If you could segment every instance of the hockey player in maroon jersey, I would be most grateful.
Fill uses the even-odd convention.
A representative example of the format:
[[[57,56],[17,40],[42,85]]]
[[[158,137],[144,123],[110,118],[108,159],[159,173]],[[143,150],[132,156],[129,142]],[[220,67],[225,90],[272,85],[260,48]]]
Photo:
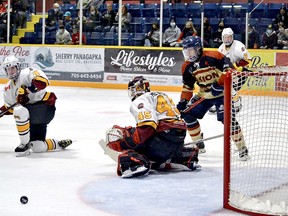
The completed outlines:
[[[187,125],[188,131],[193,141],[201,140],[203,137],[198,119],[202,119],[208,110],[214,105],[216,106],[217,116],[217,120],[223,123],[224,117],[224,77],[225,71],[233,68],[233,66],[229,59],[219,52],[204,51],[203,48],[201,39],[196,36],[189,36],[183,40],[183,53],[185,60],[184,64],[182,66],[182,72],[183,88],[180,101],[177,106],[177,107],[181,112],[184,119]],[[239,151],[239,156],[241,160],[245,160],[249,159],[248,152],[239,123],[236,120],[232,128],[232,138]],[[205,152],[205,146],[203,140],[196,144],[198,145],[200,151]],[[193,92],[195,83],[199,86],[199,90],[194,96]],[[235,121],[235,112],[232,112],[232,117]]]
[[[55,109],[56,95],[52,92],[47,92],[45,88],[49,85],[49,81],[44,72],[34,68],[30,68],[21,69],[19,60],[13,55],[5,57],[2,65],[9,80],[4,88],[4,105],[0,109],[1,114],[10,115],[13,113],[20,139],[20,145],[15,150],[17,156],[23,156],[28,155],[32,152],[43,152],[58,149],[63,149],[70,145],[72,141],[68,139],[59,141],[54,139],[46,139],[47,124],[54,118],[56,107]]]
[[[153,164],[153,169],[166,168],[182,167],[189,171],[201,167],[197,165],[198,159],[198,149],[196,145],[192,147],[184,147],[184,141],[186,134],[186,123],[180,118],[180,113],[169,96],[161,92],[150,92],[150,83],[142,76],[137,76],[129,82],[128,87],[129,96],[132,101],[130,110],[136,121],[136,127],[126,127],[114,126],[107,131],[107,146],[112,149],[121,153],[118,158],[118,167],[117,171],[118,175],[124,178],[140,176],[146,174],[150,169],[151,164]]]

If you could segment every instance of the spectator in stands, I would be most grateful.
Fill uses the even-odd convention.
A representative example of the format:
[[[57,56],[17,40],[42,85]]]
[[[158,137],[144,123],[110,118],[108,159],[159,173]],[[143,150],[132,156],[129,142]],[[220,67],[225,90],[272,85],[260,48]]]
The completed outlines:
[[[12,7],[16,14],[15,20],[17,28],[19,27],[24,28],[25,28],[25,24],[27,20],[26,16],[26,12],[28,9],[28,0],[12,0]]]
[[[210,24],[209,19],[206,17],[204,17],[204,39],[203,43],[204,47],[214,47],[214,44],[212,38],[212,28]]]
[[[80,11],[79,9],[77,16],[74,20],[74,21],[73,25],[77,25],[79,28],[80,24]],[[84,16],[84,11],[82,14],[82,23],[83,27],[85,27],[87,19],[85,15]]]
[[[225,25],[224,20],[220,20],[219,24],[218,22],[218,27],[217,31],[215,31],[212,35],[214,36],[212,36],[213,38],[214,48],[218,48],[222,43],[222,32],[225,27]]]
[[[68,43],[68,44],[73,45],[79,45],[80,43],[80,35],[79,28],[77,26],[73,26],[71,38],[73,39],[69,42]],[[85,45],[86,43],[86,38],[84,33],[82,33],[82,44]]]
[[[106,32],[110,31],[111,28],[116,21],[115,22],[116,13],[113,9],[112,4],[107,4],[107,10],[102,13],[102,19],[101,21],[103,29],[101,30],[104,32]]]
[[[279,23],[283,23],[284,27],[284,28],[288,28],[288,16],[286,6],[285,8],[284,6],[280,8],[279,12],[276,16],[275,20],[274,21],[274,28],[276,31],[277,27],[278,29]]]
[[[84,9],[84,10],[89,8],[89,7],[93,6],[98,10],[102,4],[103,4],[104,0],[83,0],[82,3],[82,9]],[[78,9],[79,11],[80,7],[80,1],[78,1],[77,4],[76,9]]]
[[[197,32],[194,26],[192,21],[191,20],[187,20],[189,21],[186,21],[185,25],[178,39],[177,40],[177,44],[174,46],[178,47],[182,47],[182,43],[183,39],[184,39],[189,36],[196,36],[197,34]]]
[[[86,15],[86,21],[85,25],[86,31],[90,31],[89,32],[96,30],[94,31],[102,32],[101,18],[101,14],[94,6],[90,6],[89,10]]]
[[[48,10],[48,18],[46,20],[46,31],[53,31],[57,29],[59,25],[59,21],[62,22],[63,20],[63,12],[62,12],[60,7],[58,3],[54,3],[53,6],[53,8]]]
[[[0,2],[0,16],[1,16],[6,13],[6,8],[3,2]]]
[[[7,17],[6,8],[4,4],[2,3],[0,3],[0,43],[4,43],[7,42]]]
[[[279,33],[277,34],[278,38],[277,44],[279,49],[281,49],[288,50],[288,28],[284,29],[282,26],[280,29],[279,27]]]
[[[28,1],[29,3],[29,11],[31,15],[34,15],[36,13],[35,0],[30,0]]]
[[[130,25],[132,18],[131,14],[129,13],[126,5],[122,5],[122,16],[121,20],[122,32],[129,32]],[[118,24],[113,26],[112,26],[110,31],[113,32],[115,32],[115,28],[117,33],[118,31]],[[117,22],[119,22],[119,16],[118,11],[115,18],[116,23]]]
[[[153,46],[155,47],[158,46],[159,48],[160,32],[158,23],[153,23],[150,31],[145,35],[144,42],[144,46],[151,46],[149,47]]]
[[[56,34],[56,43],[54,44],[62,44],[60,45],[66,44],[70,44],[68,43],[72,41],[72,39],[70,33],[65,29],[64,25],[60,25],[58,30]]]
[[[272,25],[268,25],[268,26],[265,33],[262,36],[262,44],[260,48],[261,49],[276,49],[278,48],[277,45],[278,38],[276,33],[273,29]]]
[[[62,23],[65,27],[66,30],[70,33],[72,33],[72,27],[75,23],[74,19],[71,18],[71,12],[67,11],[66,11],[63,17],[64,17],[63,23]]]
[[[254,28],[255,27],[249,24],[248,27],[248,49],[258,49],[260,46],[260,35],[258,31]],[[245,39],[246,35],[245,30],[242,34],[242,38],[241,39],[242,43],[246,44],[245,43]]]
[[[165,31],[163,35],[163,46],[166,47],[173,47],[175,46],[180,35],[181,34],[181,30],[179,28],[176,23],[176,19],[175,17],[171,17],[170,20],[170,27],[168,27]]]

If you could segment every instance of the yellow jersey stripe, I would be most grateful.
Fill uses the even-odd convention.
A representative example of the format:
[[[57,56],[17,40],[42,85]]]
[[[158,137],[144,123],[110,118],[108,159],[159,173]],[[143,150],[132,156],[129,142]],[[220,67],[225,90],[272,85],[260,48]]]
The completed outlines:
[[[137,123],[137,126],[142,126],[147,125],[152,126],[156,131],[157,125],[154,121],[143,121],[145,122],[141,122]]]
[[[33,79],[34,80],[39,81],[45,83],[47,87],[49,85],[49,81],[45,78],[40,76],[38,76]]]

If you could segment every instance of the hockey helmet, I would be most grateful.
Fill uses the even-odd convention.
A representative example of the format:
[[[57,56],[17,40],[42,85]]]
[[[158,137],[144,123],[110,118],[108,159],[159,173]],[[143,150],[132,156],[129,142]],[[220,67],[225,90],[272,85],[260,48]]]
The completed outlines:
[[[147,80],[142,76],[135,76],[130,82],[129,80],[128,87],[128,93],[129,97],[132,101],[136,99],[138,97],[147,92],[150,92],[150,84],[148,80]]]
[[[19,76],[21,70],[20,66],[20,62],[19,62],[18,58],[17,58],[13,55],[5,57],[5,58],[2,65],[5,70],[6,74],[8,78],[8,79],[17,80]]]
[[[184,57],[186,61],[195,62],[197,62],[200,58],[202,56],[203,50],[202,43],[201,39],[197,36],[187,36],[183,41],[183,50],[182,50]]]
[[[234,39],[234,33],[232,29],[230,28],[224,28],[222,32],[222,39],[223,43],[227,46],[229,46],[233,43]]]

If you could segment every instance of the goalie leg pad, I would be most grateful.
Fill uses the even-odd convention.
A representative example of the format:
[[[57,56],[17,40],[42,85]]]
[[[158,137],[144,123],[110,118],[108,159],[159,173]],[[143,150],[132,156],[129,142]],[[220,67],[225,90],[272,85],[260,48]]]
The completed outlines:
[[[130,150],[123,153],[118,156],[118,161],[117,174],[123,178],[129,178],[141,176],[146,174],[150,169],[151,165],[149,160],[143,155],[139,154],[132,150]]]

